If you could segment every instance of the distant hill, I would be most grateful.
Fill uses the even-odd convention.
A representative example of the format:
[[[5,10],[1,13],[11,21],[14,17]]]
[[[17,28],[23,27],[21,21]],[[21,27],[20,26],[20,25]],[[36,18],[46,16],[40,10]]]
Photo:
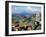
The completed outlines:
[[[34,14],[32,13],[22,13],[16,14],[18,13],[13,13],[12,16],[32,16]]]

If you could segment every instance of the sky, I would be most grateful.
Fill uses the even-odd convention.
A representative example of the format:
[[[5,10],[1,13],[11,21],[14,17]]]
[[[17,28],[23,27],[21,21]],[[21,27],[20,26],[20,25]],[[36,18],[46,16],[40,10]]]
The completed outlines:
[[[23,14],[21,15],[28,14],[35,14],[33,13],[39,14],[41,11],[41,7],[33,6],[18,6],[12,5],[12,14],[21,14],[19,15]]]

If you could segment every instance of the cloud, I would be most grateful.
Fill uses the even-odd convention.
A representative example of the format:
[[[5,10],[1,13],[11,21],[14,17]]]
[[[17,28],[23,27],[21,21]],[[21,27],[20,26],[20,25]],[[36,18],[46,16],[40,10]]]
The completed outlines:
[[[41,8],[39,7],[27,7],[27,11],[28,13],[33,12],[31,13],[36,13],[41,12]],[[28,11],[29,11],[30,12],[28,12]]]

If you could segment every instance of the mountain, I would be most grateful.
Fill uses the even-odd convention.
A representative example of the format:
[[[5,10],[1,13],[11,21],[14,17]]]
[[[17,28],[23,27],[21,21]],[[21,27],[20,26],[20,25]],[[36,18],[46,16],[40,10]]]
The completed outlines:
[[[13,13],[12,16],[32,16],[34,14],[32,13],[28,13],[25,12],[21,13],[17,14],[19,13]]]

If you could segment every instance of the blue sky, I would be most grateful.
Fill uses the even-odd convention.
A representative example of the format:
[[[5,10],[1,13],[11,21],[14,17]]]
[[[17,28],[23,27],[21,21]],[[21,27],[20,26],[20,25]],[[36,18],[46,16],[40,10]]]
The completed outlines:
[[[33,13],[39,14],[41,11],[41,7],[29,6],[17,6],[13,5],[12,8],[12,14],[35,14]]]

